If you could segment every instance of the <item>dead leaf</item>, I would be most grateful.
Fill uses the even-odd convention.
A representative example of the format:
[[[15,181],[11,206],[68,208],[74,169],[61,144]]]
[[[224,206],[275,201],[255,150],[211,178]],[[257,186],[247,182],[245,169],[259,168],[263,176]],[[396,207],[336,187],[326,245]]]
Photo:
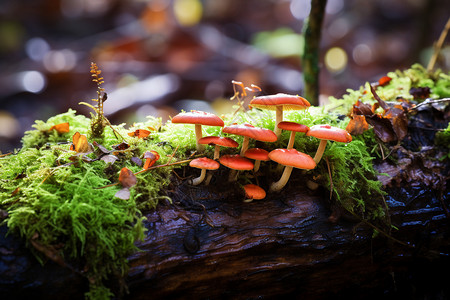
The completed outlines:
[[[76,132],[73,136],[72,138],[73,142],[71,146],[70,145],[70,150],[76,151],[78,153],[83,153],[92,152],[92,146],[88,143],[87,138],[86,136],[81,134],[78,132]]]
[[[118,157],[114,155],[108,154],[109,155],[105,155],[100,158],[100,160],[102,160],[106,163],[108,163],[113,164],[118,158]]]
[[[128,135],[132,137],[145,138],[149,136],[151,132],[151,131],[143,129],[138,129],[133,132],[128,133]]]
[[[346,128],[346,131],[350,133],[352,135],[359,135],[364,133],[364,131],[368,130],[369,126],[364,116],[362,115],[354,115],[353,117],[348,124]]]
[[[137,179],[133,172],[129,169],[125,167],[123,167],[120,172],[119,177],[119,181],[123,187],[127,187],[128,188],[133,186],[137,183]]]
[[[62,123],[54,125],[48,130],[50,131],[55,130],[59,133],[61,134],[64,133],[68,133],[70,131],[69,127],[69,123],[67,122],[63,123]]]

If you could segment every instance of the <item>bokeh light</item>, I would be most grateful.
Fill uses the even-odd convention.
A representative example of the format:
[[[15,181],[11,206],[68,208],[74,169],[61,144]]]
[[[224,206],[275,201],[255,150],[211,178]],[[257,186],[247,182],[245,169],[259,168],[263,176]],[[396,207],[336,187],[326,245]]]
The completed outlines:
[[[348,59],[346,52],[341,48],[337,47],[333,47],[328,50],[325,55],[325,65],[328,70],[333,73],[337,73],[343,70],[344,70],[347,65]]]

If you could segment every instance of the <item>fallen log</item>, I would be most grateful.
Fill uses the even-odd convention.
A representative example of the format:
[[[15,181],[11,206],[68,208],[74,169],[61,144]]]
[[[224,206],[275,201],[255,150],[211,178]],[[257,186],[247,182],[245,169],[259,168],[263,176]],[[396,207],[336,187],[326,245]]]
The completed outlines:
[[[411,298],[450,298],[449,275],[450,260],[449,191],[447,187],[449,166],[444,162],[435,159],[436,152],[429,145],[428,136],[416,129],[411,131],[402,146],[394,146],[390,152],[398,158],[397,163],[381,160],[376,162],[376,170],[389,176],[380,175],[379,180],[383,182],[392,228],[376,228],[370,221],[356,218],[343,212],[336,213],[337,208],[330,201],[329,192],[324,189],[310,191],[302,180],[301,170],[295,170],[291,180],[282,192],[269,194],[264,200],[245,203],[237,185],[232,183],[193,187],[189,182],[176,179],[168,191],[173,203],[161,203],[156,209],[146,213],[146,239],[137,246],[142,250],[129,257],[129,272],[125,280],[129,291],[120,290],[124,285],[115,277],[106,284],[115,294],[124,299],[243,299],[284,297],[310,299],[344,298],[348,299]],[[7,233],[7,228],[4,224],[0,229],[0,294],[2,299],[17,299],[37,297],[48,299],[81,299],[88,288],[88,281],[83,274],[82,263],[68,262],[63,266],[49,260],[42,266],[19,237]]]

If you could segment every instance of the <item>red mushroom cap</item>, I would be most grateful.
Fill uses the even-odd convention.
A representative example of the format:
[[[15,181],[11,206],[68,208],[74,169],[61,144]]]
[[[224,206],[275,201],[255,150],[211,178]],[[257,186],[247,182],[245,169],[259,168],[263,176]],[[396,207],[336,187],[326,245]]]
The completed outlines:
[[[236,154],[237,155],[225,155],[219,158],[220,163],[225,166],[232,169],[239,170],[251,170],[255,167],[254,166],[253,162],[246,158]]]
[[[275,133],[271,130],[264,128],[254,127],[253,125],[246,123],[240,125],[236,124],[225,126],[222,130],[223,132],[232,134],[244,136],[257,140],[267,142],[273,142],[277,141],[277,137]]]
[[[266,195],[266,192],[260,187],[254,184],[248,184],[244,186],[244,188],[245,194],[248,199],[256,199],[254,200],[264,199]]]
[[[199,158],[192,160],[189,164],[189,166],[201,169],[215,170],[219,168],[220,166],[220,164],[214,160],[204,157],[200,158]]]
[[[237,142],[230,138],[226,137],[210,136],[206,136],[208,137],[203,137],[197,141],[199,142],[197,143],[202,144],[217,145],[227,147],[238,147],[239,144]]]
[[[269,158],[274,161],[280,164],[285,166],[289,166],[301,169],[314,169],[316,166],[316,164],[312,157],[307,154],[300,152],[295,149],[275,149],[269,153]]]
[[[328,125],[315,125],[310,128],[310,129],[306,134],[307,136],[311,136],[324,140],[330,140],[338,142],[342,142],[347,143],[352,141],[352,137],[351,136],[346,130]]]
[[[266,161],[269,160],[269,155],[268,157],[269,152],[263,149],[259,148],[250,148],[252,149],[248,149],[245,153],[244,156],[251,159],[258,160]]]
[[[180,113],[172,118],[172,123],[181,123],[196,124],[212,126],[218,126],[223,127],[224,123],[222,119],[214,114],[206,112],[194,110],[191,110],[191,112],[188,112]]]
[[[308,126],[294,122],[284,121],[281,122],[277,124],[279,125],[277,125],[280,129],[297,132],[304,132],[304,133],[308,132],[310,128]]]
[[[278,93],[279,94],[256,97],[250,101],[249,107],[255,107],[263,109],[275,110],[277,105],[278,106],[282,105],[284,110],[300,110],[308,108],[310,104],[306,99],[302,97],[297,95],[293,95]]]

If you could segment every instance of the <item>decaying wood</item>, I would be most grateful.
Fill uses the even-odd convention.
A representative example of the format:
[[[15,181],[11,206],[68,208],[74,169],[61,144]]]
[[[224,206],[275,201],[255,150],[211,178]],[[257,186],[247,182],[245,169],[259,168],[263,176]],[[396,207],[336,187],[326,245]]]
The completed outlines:
[[[216,184],[224,174],[217,174],[209,187],[188,185],[188,180],[176,182],[169,193],[174,203],[163,203],[147,214],[145,224],[147,231],[145,241],[138,245],[141,250],[129,257],[130,269],[126,282],[130,293],[122,295],[124,299],[271,299],[283,296],[296,299],[326,299],[333,298],[358,299],[450,298],[450,246],[448,166],[435,159],[437,153],[430,147],[424,147],[429,137],[416,129],[410,131],[402,146],[396,146],[390,150],[398,156],[397,164],[379,160],[376,166],[378,171],[390,176],[379,176],[388,194],[385,198],[389,207],[393,228],[390,233],[392,239],[374,232],[373,228],[360,220],[343,217],[335,221],[335,214],[329,202],[329,192],[324,190],[310,191],[295,170],[289,183],[281,193],[268,194],[265,200],[244,203],[239,187],[232,183]],[[6,235],[7,227],[0,228],[0,293],[2,299],[34,298],[57,299],[81,299],[88,288],[88,282],[81,274],[50,261],[41,266],[17,236]],[[118,294],[118,283],[113,281],[107,285]]]

